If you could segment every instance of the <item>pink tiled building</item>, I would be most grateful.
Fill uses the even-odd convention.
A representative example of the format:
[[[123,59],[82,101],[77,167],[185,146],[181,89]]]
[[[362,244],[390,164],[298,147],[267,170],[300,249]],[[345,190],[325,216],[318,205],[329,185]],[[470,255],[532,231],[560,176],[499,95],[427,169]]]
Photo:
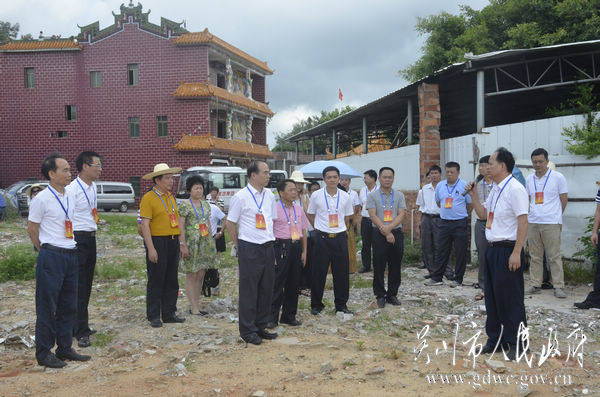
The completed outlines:
[[[273,115],[266,102],[265,77],[274,73],[267,64],[211,34],[208,30],[190,34],[182,24],[161,18],[160,26],[149,22],[148,13],[130,3],[114,15],[114,24],[100,30],[98,22],[82,27],[76,39],[13,41],[0,47],[0,135],[2,142],[0,161],[0,187],[21,179],[40,178],[40,163],[49,152],[58,151],[74,164],[75,155],[84,150],[94,150],[102,155],[104,164],[102,179],[130,182],[139,187],[139,178],[160,161],[184,168],[226,160],[233,165],[243,165],[251,158],[270,158],[272,154],[266,145],[266,120]]]

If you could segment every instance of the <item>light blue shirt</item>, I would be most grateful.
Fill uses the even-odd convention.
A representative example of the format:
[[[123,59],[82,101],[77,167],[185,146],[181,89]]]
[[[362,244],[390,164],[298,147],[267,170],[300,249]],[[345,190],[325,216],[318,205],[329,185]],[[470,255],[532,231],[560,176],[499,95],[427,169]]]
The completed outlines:
[[[439,201],[440,211],[440,218],[447,220],[457,220],[467,218],[467,213],[466,204],[471,204],[471,199],[469,195],[463,196],[462,194],[465,190],[466,184],[467,183],[460,179],[452,186],[448,186],[447,180],[440,181],[436,187],[435,198],[438,203]],[[445,202],[448,197],[452,197],[452,208],[445,208]]]

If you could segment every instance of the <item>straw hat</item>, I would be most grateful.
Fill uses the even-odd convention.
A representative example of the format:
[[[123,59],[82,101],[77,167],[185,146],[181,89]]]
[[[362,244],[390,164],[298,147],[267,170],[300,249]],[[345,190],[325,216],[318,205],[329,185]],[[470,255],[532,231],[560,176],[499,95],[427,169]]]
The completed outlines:
[[[36,188],[40,190],[40,191],[45,189],[46,186],[39,184],[36,183],[28,187],[25,191],[26,195],[29,197],[31,197],[31,191]]]
[[[290,179],[294,181],[294,182],[303,183],[307,184],[310,183],[309,181],[305,180],[302,172],[298,170],[296,170],[292,172]]]
[[[173,174],[178,173],[182,171],[182,168],[178,167],[175,167],[171,168],[165,163],[159,163],[154,166],[154,171],[150,173],[143,176],[142,178],[145,180],[150,180],[155,177],[158,176],[168,174]]]

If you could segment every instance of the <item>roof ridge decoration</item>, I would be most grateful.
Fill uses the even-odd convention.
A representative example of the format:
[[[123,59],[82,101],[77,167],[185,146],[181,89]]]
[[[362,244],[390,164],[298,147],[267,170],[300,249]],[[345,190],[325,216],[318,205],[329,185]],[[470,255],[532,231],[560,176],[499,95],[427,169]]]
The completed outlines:
[[[203,83],[181,83],[176,91],[169,93],[178,98],[216,98],[227,101],[239,106],[254,110],[271,118],[274,114],[270,109],[267,104],[251,99],[239,94],[232,93],[222,88],[212,85],[207,82]]]
[[[111,12],[114,18],[114,24],[100,30],[99,21],[83,26],[77,25],[80,30],[77,39],[81,41],[95,42],[122,30],[122,25],[129,22],[130,16],[133,22],[139,23],[140,29],[167,38],[171,36],[178,36],[188,32],[183,26],[184,22],[177,22],[161,17],[161,21],[160,26],[150,22],[149,21],[150,8],[145,14],[142,10],[142,4],[138,2],[136,7],[131,0],[127,7],[123,2],[120,7],[120,13]]]
[[[273,70],[268,65],[266,61],[261,61],[227,42],[209,32],[208,28],[206,28],[200,32],[187,32],[181,35],[174,40],[174,44],[182,46],[209,45],[213,45],[222,49],[258,67],[268,74],[273,75]]]

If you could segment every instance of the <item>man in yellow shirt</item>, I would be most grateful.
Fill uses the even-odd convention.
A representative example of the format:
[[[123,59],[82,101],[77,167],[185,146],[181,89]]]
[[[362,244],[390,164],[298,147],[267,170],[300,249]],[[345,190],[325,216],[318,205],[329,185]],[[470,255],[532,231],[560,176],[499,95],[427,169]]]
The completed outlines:
[[[173,175],[181,171],[180,167],[170,168],[166,163],[156,164],[153,172],[142,176],[146,180],[152,180],[154,184],[153,188],[142,197],[140,204],[140,216],[142,220],[142,233],[146,249],[147,277],[148,275],[146,300],[147,318],[153,328],[162,327],[162,323],[183,323],[185,319],[176,316],[176,306],[179,288],[178,280],[179,240],[180,229],[178,223],[179,215],[175,199],[171,193],[173,185]]]

